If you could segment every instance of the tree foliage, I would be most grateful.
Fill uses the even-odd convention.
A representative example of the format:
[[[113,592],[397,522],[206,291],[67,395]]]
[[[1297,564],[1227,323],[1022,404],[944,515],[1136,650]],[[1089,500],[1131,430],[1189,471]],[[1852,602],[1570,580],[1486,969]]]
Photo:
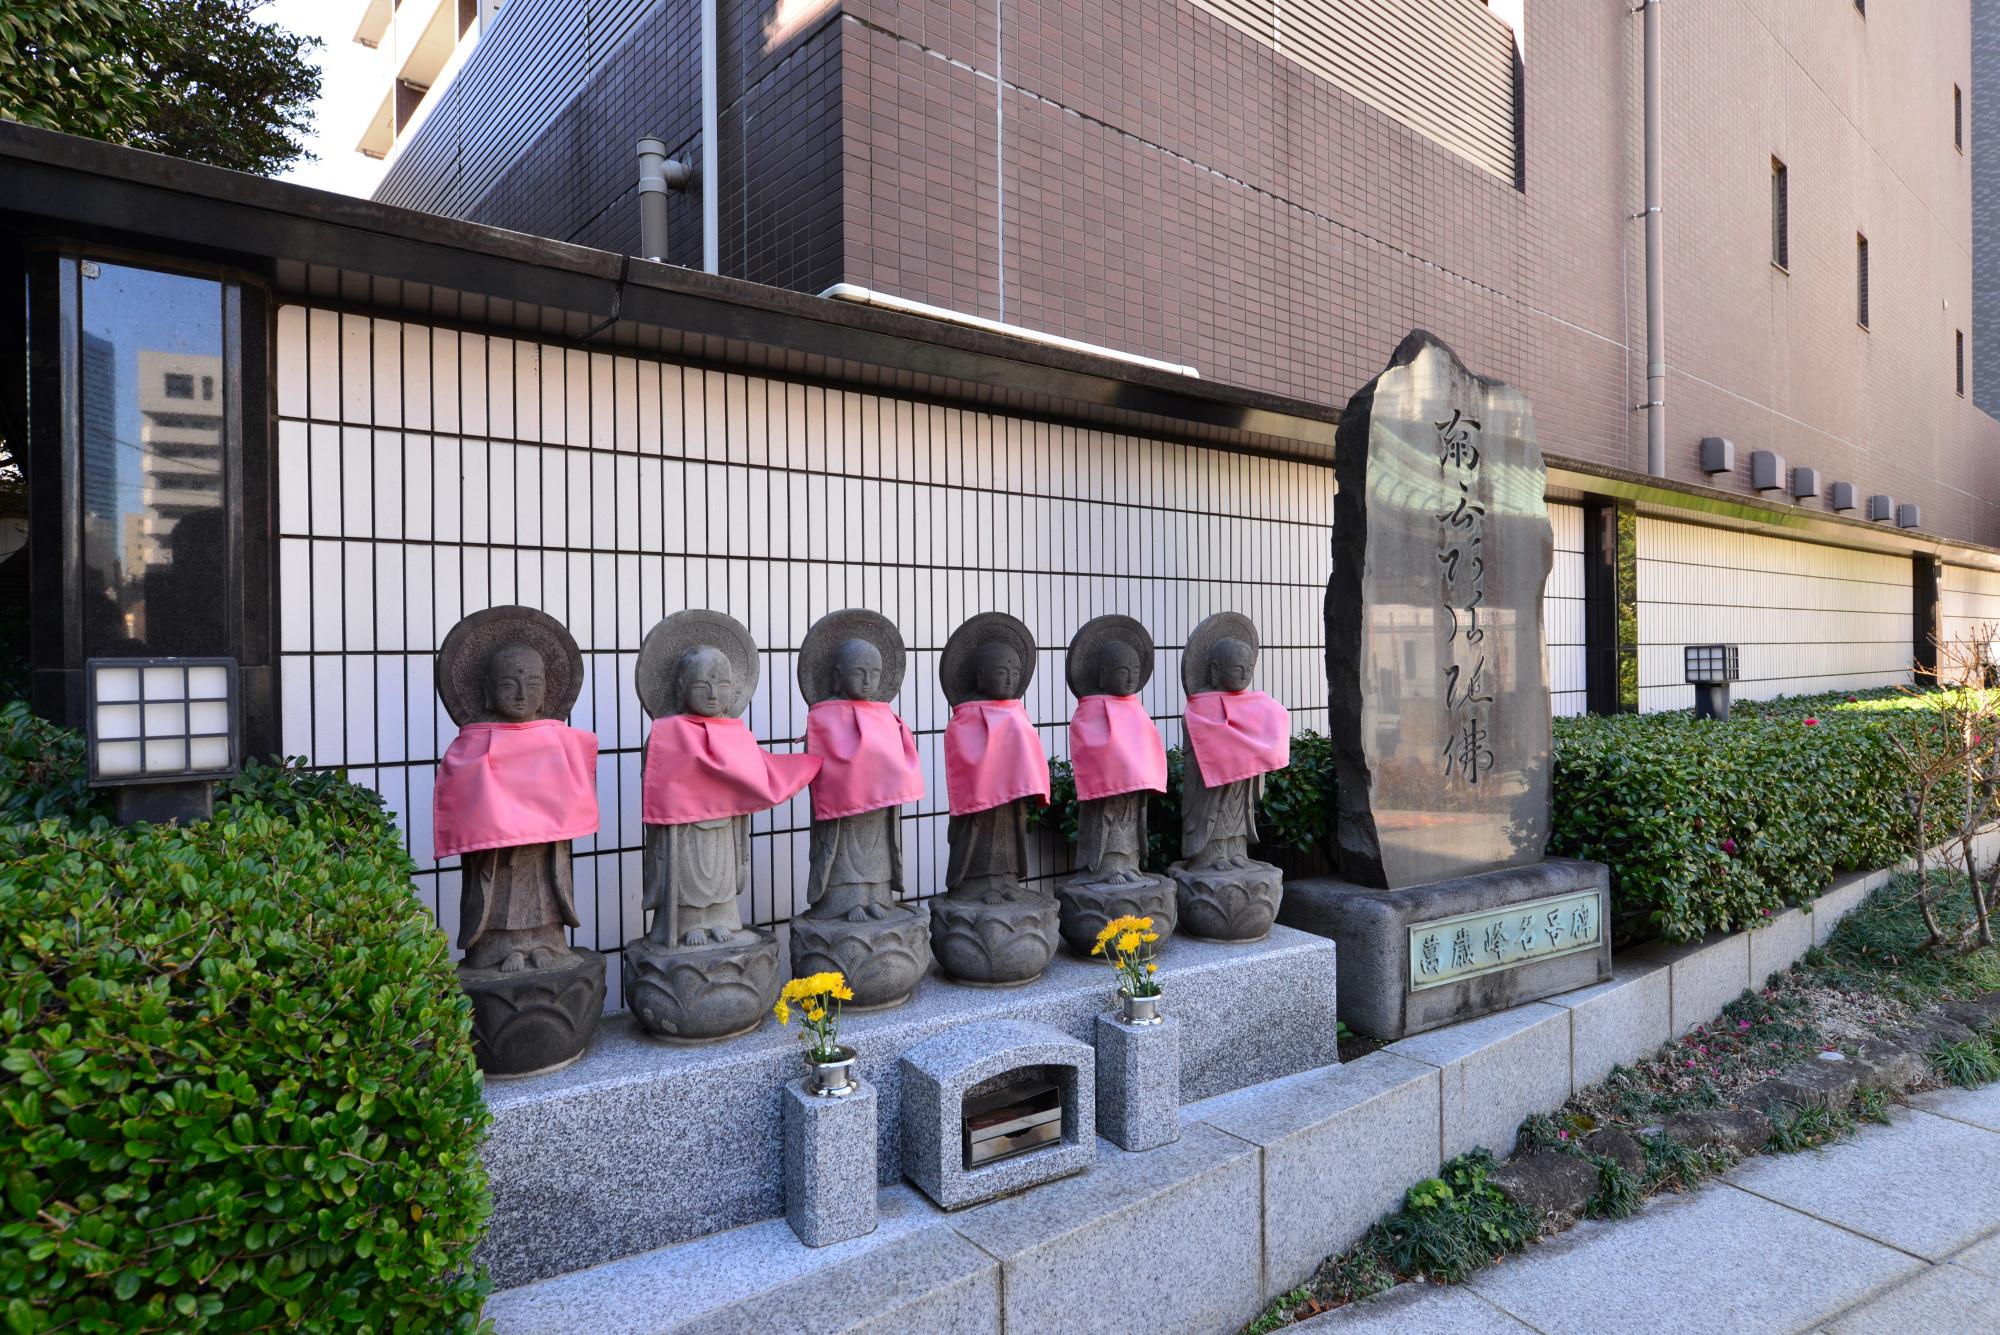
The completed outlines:
[[[255,17],[268,0],[0,0],[0,116],[30,125],[83,135],[238,170],[270,174],[303,157],[321,74],[310,54],[320,43]]]

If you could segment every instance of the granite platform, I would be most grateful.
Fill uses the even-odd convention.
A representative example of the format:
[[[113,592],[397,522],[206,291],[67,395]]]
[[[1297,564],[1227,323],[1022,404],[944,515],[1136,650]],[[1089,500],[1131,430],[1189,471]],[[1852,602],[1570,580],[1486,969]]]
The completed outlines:
[[[782,1089],[804,1072],[798,1035],[769,1021],[754,1033],[705,1047],[673,1047],[648,1039],[627,1015],[607,1016],[589,1053],[561,1072],[489,1085],[485,1095],[494,1120],[484,1153],[495,1209],[479,1255],[499,1288],[514,1286],[784,1215]],[[1185,1104],[1336,1061],[1334,945],[1323,938],[1277,926],[1260,943],[1226,944],[1173,939],[1161,957],[1166,1011],[1178,1020],[1181,1043],[1180,1096]],[[1088,1044],[1115,988],[1109,968],[1062,953],[1037,982],[1007,990],[963,986],[931,973],[906,1006],[844,1019],[840,1036],[860,1053],[856,1072],[879,1092],[878,1179],[885,1188],[902,1181],[899,1058],[912,1047],[958,1025],[1003,1019],[1044,1023]]]

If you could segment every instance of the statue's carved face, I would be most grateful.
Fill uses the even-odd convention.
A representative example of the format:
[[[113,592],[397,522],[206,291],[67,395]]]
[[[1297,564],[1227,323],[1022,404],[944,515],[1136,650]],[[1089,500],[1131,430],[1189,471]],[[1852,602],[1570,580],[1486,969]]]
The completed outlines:
[[[1218,641],[1211,652],[1207,669],[1208,682],[1211,689],[1229,692],[1239,692],[1249,688],[1254,668],[1255,654],[1247,643],[1234,638],[1225,638]]]
[[[546,667],[540,653],[528,644],[513,643],[502,646],[489,655],[486,666],[485,693],[488,710],[502,722],[523,722],[541,717],[547,694]]]
[[[1099,650],[1098,663],[1099,686],[1104,693],[1117,696],[1128,696],[1137,693],[1141,678],[1141,663],[1138,650],[1121,640],[1111,640]]]
[[[680,682],[683,707],[688,713],[709,718],[725,716],[735,704],[737,687],[732,666],[726,654],[714,647],[703,645],[689,650],[680,662]]]
[[[878,649],[866,640],[850,639],[843,644],[837,656],[834,671],[834,688],[841,697],[856,701],[874,699],[882,674],[882,658]]]
[[[1022,667],[1019,655],[1012,646],[1000,641],[990,641],[980,648],[976,662],[975,682],[980,696],[986,699],[1012,699],[1019,695],[1022,676]]]

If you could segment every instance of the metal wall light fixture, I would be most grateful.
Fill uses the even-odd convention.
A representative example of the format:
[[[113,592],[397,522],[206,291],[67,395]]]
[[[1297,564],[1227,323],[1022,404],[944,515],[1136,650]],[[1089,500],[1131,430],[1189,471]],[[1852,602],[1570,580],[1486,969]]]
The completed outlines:
[[[1895,502],[1892,496],[1878,493],[1868,497],[1866,516],[1871,522],[1891,522],[1895,516]]]
[[[1819,469],[1801,466],[1792,469],[1792,494],[1794,498],[1800,500],[1818,497],[1821,493],[1821,481]]]
[[[1701,466],[1703,472],[1711,475],[1730,472],[1734,469],[1735,449],[1734,442],[1727,438],[1713,436],[1702,439],[1700,444]]]
[[[1684,650],[1684,675],[1687,682],[1695,686],[1695,714],[1697,718],[1728,719],[1730,703],[1730,684],[1739,678],[1740,652],[1738,645],[1685,645]]]
[[[1921,509],[1918,503],[1904,502],[1896,505],[1896,523],[1899,528],[1908,529],[1918,529],[1921,525]]]
[[[1768,492],[1783,489],[1788,471],[1783,456],[1767,450],[1752,451],[1751,458],[1752,484],[1754,489],[1760,492]]]
[[[1844,512],[1856,509],[1858,504],[1855,486],[1850,482],[1833,482],[1830,487],[1828,496],[1830,508],[1837,512]]]
[[[98,658],[86,662],[88,701],[87,743],[90,784],[117,789],[117,817],[121,823],[201,820],[212,813],[213,782],[237,773],[240,755],[236,661],[229,658]]]

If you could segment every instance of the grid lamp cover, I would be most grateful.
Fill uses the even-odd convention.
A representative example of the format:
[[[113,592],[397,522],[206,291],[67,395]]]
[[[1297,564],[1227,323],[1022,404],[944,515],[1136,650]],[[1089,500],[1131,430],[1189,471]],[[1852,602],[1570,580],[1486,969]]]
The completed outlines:
[[[1718,684],[1736,681],[1739,676],[1739,645],[1691,645],[1684,648],[1685,681],[1692,684]]]
[[[154,820],[205,816],[210,802],[209,783],[237,772],[239,753],[235,660],[228,658],[100,658],[87,661],[89,780],[95,786],[119,787],[121,818]],[[167,803],[147,803],[137,795],[156,786]]]
[[[1718,644],[1684,646],[1685,681],[1695,686],[1695,714],[1697,718],[1728,719],[1730,703],[1730,683],[1739,678],[1739,646]]]

